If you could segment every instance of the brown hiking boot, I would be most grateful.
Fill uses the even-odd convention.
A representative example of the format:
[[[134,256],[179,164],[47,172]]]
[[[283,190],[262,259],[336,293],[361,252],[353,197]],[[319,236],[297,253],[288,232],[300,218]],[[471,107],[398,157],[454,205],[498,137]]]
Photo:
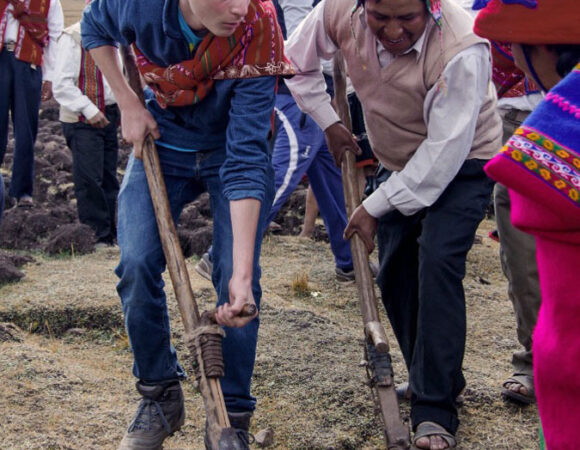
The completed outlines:
[[[238,413],[228,412],[228,417],[230,422],[231,428],[224,429],[221,436],[219,438],[219,446],[220,450],[248,450],[250,449],[249,445],[253,443],[255,439],[253,435],[249,433],[250,422],[253,414],[252,412],[240,412]],[[206,420],[204,440],[205,447],[207,450],[211,450],[208,434],[208,424]]]
[[[119,446],[119,450],[157,450],[162,448],[163,440],[180,429],[184,422],[185,415],[184,400],[180,383],[176,381],[168,384],[146,385],[141,382],[136,383],[137,389],[143,398],[133,419]]]

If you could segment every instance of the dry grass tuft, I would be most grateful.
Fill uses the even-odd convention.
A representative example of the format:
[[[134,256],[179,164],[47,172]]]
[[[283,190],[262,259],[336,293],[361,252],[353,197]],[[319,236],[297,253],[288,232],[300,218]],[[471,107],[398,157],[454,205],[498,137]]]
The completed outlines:
[[[292,282],[291,288],[294,294],[299,297],[306,297],[310,295],[309,280],[309,276],[307,272],[301,272],[293,276],[295,277]]]

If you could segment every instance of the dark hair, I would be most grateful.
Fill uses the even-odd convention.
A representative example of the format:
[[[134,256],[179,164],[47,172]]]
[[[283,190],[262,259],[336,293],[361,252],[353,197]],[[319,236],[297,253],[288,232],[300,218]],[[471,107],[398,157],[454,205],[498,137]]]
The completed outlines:
[[[548,48],[553,51],[558,55],[558,60],[556,65],[556,69],[558,73],[561,77],[564,77],[573,70],[573,69],[580,61],[580,45],[576,44],[562,45],[564,44],[557,44],[553,45],[549,45]]]

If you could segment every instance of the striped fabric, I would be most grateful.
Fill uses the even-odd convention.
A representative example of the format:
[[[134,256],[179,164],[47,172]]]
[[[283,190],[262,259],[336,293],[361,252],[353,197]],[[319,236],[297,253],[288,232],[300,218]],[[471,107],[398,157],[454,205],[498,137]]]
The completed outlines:
[[[83,49],[81,51],[81,64],[78,81],[78,87],[101,112],[105,113],[105,105],[104,92],[103,77],[101,72],[97,67],[93,59],[88,52]],[[84,122],[86,121],[85,117],[81,114],[79,116],[79,121]]]
[[[134,45],[138,67],[145,81],[154,91],[158,102],[163,108],[170,106],[183,106],[195,104],[203,100],[211,89],[215,80],[250,78],[265,76],[290,76],[294,74],[293,67],[283,54],[283,38],[277,22],[275,9],[270,0],[251,0],[247,15],[231,37],[218,37],[209,32],[199,45],[193,59],[165,67],[159,67],[152,62]]]

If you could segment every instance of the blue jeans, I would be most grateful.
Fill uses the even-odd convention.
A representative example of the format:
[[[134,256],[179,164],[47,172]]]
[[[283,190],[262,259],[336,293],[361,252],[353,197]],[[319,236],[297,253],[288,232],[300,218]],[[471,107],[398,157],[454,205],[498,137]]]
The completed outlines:
[[[170,328],[162,275],[166,265],[142,162],[131,156],[119,195],[118,226],[118,240],[121,251],[121,260],[115,272],[120,279],[117,288],[122,302],[126,326],[134,356],[133,374],[142,381],[155,383],[184,377],[185,373],[178,363],[175,350],[170,341]],[[225,150],[191,153],[181,152],[159,148],[159,154],[173,218],[176,223],[184,206],[203,192],[209,191],[214,226],[213,283],[217,293],[219,306],[229,300],[228,284],[232,274],[232,236],[229,202],[223,194],[223,186],[218,173],[225,159]],[[257,318],[244,328],[226,328],[226,337],[223,342],[224,359],[226,370],[221,382],[227,409],[231,412],[254,411],[255,399],[250,393],[250,385],[255,359],[259,319]],[[252,289],[256,303],[259,308],[261,296],[259,259],[262,235],[273,196],[273,171],[269,168],[267,198],[262,205],[255,246]]]

